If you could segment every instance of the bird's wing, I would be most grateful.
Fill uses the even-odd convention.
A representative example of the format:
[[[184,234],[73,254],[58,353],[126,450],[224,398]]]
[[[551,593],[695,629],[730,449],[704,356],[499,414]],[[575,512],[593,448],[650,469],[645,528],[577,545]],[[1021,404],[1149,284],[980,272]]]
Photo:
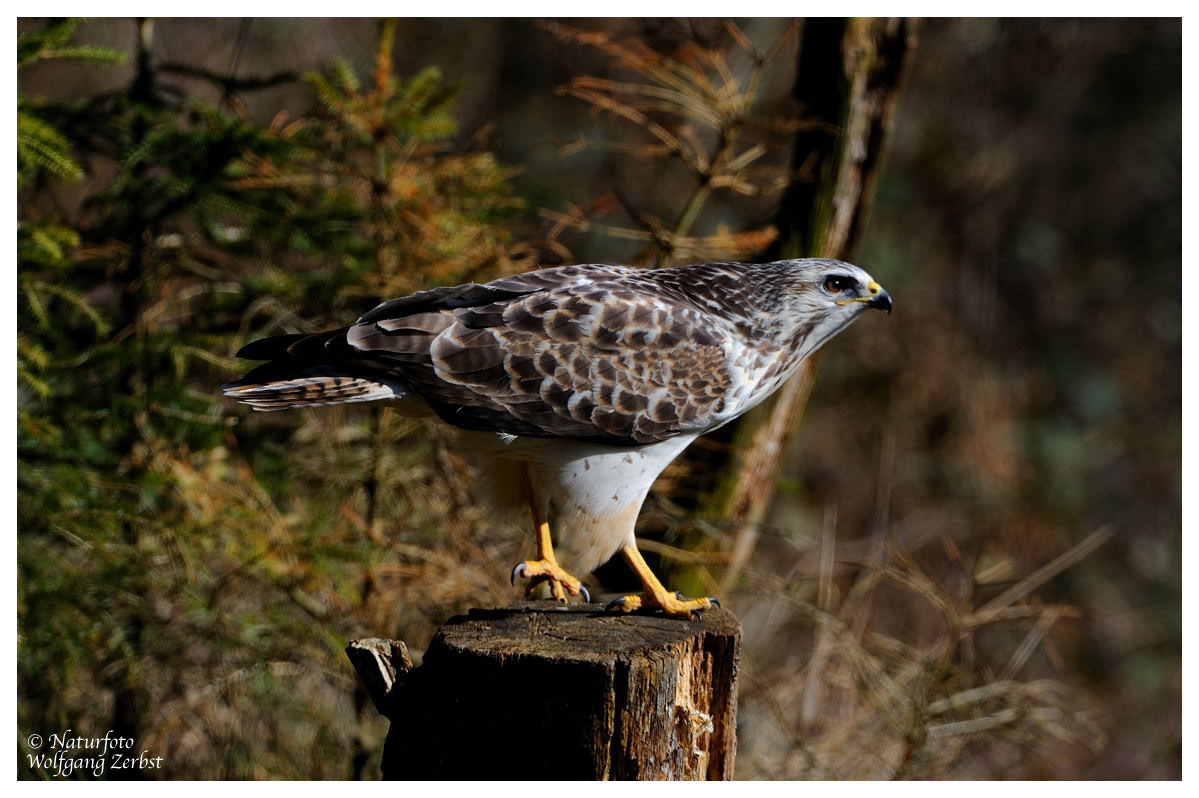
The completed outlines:
[[[425,292],[379,305],[344,332],[344,342],[361,357],[387,364],[447,422],[466,428],[532,436],[580,438],[618,444],[647,444],[716,424],[731,380],[728,354],[736,343],[733,327],[668,287],[657,285],[636,270],[603,266],[573,266],[528,273],[486,284]],[[341,343],[325,340],[324,346],[334,348]]]

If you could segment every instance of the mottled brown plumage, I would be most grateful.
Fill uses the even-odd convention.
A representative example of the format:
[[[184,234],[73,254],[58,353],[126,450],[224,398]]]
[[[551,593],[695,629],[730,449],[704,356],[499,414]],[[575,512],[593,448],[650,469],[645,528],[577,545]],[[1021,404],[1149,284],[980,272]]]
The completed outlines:
[[[504,278],[488,283],[439,288],[383,303],[346,328],[312,335],[289,335],[253,342],[238,354],[244,358],[271,360],[225,388],[227,394],[260,410],[386,400],[414,411],[431,410],[456,427],[500,436],[475,447],[491,456],[523,463],[527,480],[545,483],[526,489],[542,519],[551,506],[582,531],[585,567],[595,567],[623,543],[630,545],[636,513],[651,482],[671,458],[696,437],[729,421],[770,395],[809,354],[869,306],[890,309],[890,297],[859,268],[834,260],[805,259],[764,264],[711,263],[655,271],[604,265],[563,266]]]

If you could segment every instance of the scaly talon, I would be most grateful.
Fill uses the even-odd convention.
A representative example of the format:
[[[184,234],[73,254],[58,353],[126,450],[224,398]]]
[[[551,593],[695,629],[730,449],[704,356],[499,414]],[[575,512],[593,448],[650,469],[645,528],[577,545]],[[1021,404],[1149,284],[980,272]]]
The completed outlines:
[[[605,606],[605,612],[611,612],[615,610],[630,612],[639,607],[641,601],[640,596],[631,595],[615,598]]]
[[[567,595],[583,598],[584,602],[590,602],[590,594],[580,581],[565,571],[554,560],[545,559],[524,561],[516,565],[512,572],[513,584],[518,576],[531,580],[526,592],[530,593],[541,582],[549,582],[552,597],[561,602],[567,602]]]
[[[634,544],[621,549],[630,565],[642,580],[645,590],[641,595],[629,595],[615,599],[607,605],[606,611],[616,610],[631,612],[641,609],[656,609],[671,617],[702,619],[701,611],[720,606],[720,602],[714,598],[686,599],[681,593],[668,591],[653,574]]]
[[[719,606],[719,602],[713,598],[684,599],[680,595],[663,591],[661,595],[649,592],[638,595],[628,595],[615,599],[607,605],[606,611],[618,610],[625,612],[633,612],[639,610],[660,610],[668,616],[675,617],[701,619],[700,611],[710,609],[715,606]]]
[[[542,582],[549,582],[552,597],[563,604],[567,602],[567,594],[577,597],[581,596],[584,602],[590,603],[590,594],[586,587],[577,579],[559,566],[554,555],[549,523],[543,516],[535,497],[532,481],[526,470],[525,475],[530,503],[530,508],[537,536],[538,560],[528,560],[517,564],[512,570],[511,581],[513,585],[518,576],[530,579],[525,595],[531,595],[535,587]]]

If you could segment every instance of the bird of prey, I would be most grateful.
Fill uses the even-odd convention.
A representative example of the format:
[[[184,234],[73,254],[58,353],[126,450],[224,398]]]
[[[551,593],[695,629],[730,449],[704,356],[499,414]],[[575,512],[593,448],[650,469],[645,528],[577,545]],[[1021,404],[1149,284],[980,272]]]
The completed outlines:
[[[765,400],[818,348],[870,307],[891,312],[891,296],[860,267],[832,259],[797,259],[758,264],[719,262],[653,270],[598,264],[554,267],[476,284],[437,288],[384,302],[347,327],[322,333],[285,335],[254,341],[237,353],[241,358],[269,361],[224,388],[225,394],[260,411],[362,402],[388,402],[411,414],[434,414],[462,431],[462,447],[487,461],[502,501],[530,506],[537,539],[537,558],[517,564],[511,576],[547,583],[554,598],[589,597],[584,586],[558,562],[553,537],[575,572],[585,575],[620,551],[643,582],[644,592],[615,600],[618,610],[655,609],[682,618],[716,604],[713,598],[686,599],[664,588],[635,546],[634,525],[650,486],[663,469],[696,438],[723,425]]]

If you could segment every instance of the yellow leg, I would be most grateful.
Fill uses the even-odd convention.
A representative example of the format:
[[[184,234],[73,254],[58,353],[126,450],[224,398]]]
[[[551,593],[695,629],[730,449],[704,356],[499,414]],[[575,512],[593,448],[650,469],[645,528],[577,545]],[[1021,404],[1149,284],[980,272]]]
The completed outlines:
[[[653,573],[635,545],[629,545],[621,549],[627,561],[640,578],[645,589],[641,595],[631,595],[618,598],[608,605],[610,609],[618,609],[629,612],[641,609],[659,609],[669,616],[680,617],[689,617],[694,613],[719,605],[719,601],[713,598],[683,599],[666,589]]]
[[[565,602],[568,593],[572,596],[582,596],[585,602],[590,602],[590,595],[580,581],[560,567],[556,560],[553,549],[550,527],[548,521],[542,518],[535,501],[531,499],[530,504],[537,536],[538,559],[525,561],[517,565],[513,570],[511,577],[512,583],[518,576],[531,580],[526,592],[532,592],[536,585],[542,582],[549,582],[552,596],[560,602]]]

